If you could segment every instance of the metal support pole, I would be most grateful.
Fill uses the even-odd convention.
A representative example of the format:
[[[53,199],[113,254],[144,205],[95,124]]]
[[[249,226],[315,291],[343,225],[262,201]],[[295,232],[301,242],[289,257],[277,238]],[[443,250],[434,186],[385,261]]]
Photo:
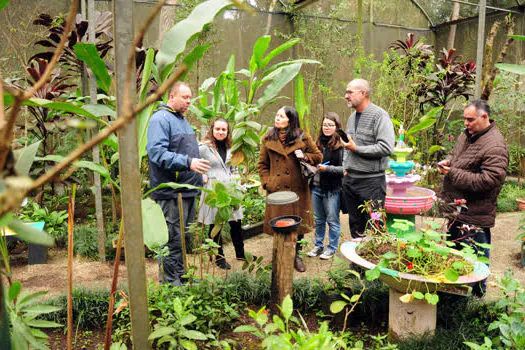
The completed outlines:
[[[149,328],[149,315],[147,305],[146,280],[144,256],[145,252],[142,229],[141,196],[140,171],[138,167],[138,149],[136,120],[134,118],[131,123],[119,133],[119,156],[121,187],[121,199],[123,212],[124,238],[130,302],[130,311],[132,331],[133,349],[151,349],[148,342]],[[133,0],[113,0],[114,31],[115,45],[115,73],[117,89],[117,97],[118,115],[131,108],[131,104],[135,99],[135,67],[132,67],[133,75],[131,80],[132,84],[129,88],[130,95],[127,99],[125,95],[125,81],[127,65],[127,60],[130,50],[129,44],[133,42]]]
[[[477,45],[476,58],[476,70],[475,91],[474,98],[480,98],[482,89],[481,85],[482,81],[482,71],[485,39],[484,30],[485,32],[486,9],[486,0],[480,0],[479,4],[478,25]]]

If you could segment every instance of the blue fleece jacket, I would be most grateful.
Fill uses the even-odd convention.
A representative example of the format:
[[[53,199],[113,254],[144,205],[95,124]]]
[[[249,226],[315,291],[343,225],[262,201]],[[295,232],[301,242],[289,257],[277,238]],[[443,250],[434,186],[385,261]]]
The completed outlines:
[[[151,117],[149,123],[147,137],[147,150],[149,159],[150,177],[150,186],[153,188],[163,183],[172,182],[197,186],[202,186],[203,182],[202,175],[190,170],[190,166],[192,159],[199,156],[199,150],[194,131],[182,113],[175,112],[168,105],[162,105]],[[181,192],[184,198],[193,197],[199,194],[198,190],[162,188],[150,194],[153,199],[172,199],[177,198],[177,193]]]

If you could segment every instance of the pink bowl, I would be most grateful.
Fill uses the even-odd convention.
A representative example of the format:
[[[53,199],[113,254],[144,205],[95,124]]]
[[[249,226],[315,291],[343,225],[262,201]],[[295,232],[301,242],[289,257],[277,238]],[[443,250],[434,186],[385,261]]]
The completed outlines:
[[[434,202],[435,192],[429,189],[414,186],[407,189],[407,196],[392,196],[392,189],[387,187],[387,193],[385,201],[385,208],[387,213],[394,214],[404,214],[411,215],[420,214],[427,211],[432,207]]]

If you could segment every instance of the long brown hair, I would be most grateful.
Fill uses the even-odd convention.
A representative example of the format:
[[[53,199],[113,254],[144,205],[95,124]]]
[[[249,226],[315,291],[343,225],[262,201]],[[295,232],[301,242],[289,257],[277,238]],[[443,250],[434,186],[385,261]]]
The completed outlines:
[[[231,130],[230,125],[227,120],[221,117],[218,118],[214,120],[213,120],[208,131],[203,140],[205,142],[209,142],[216,150],[217,148],[217,141],[214,136],[213,134],[213,130],[216,122],[224,122],[227,124],[228,128],[228,132],[224,142],[226,146],[226,150],[230,148],[232,144]]]
[[[334,112],[327,112],[323,117],[321,121],[321,126],[319,134],[316,143],[317,147],[322,151],[324,149],[324,145],[322,144],[321,139],[324,135],[322,125],[325,119],[332,121],[336,124],[336,130],[329,141],[328,141],[327,145],[330,151],[336,150],[343,146],[340,136],[336,131],[341,128],[340,118],[338,114]]]

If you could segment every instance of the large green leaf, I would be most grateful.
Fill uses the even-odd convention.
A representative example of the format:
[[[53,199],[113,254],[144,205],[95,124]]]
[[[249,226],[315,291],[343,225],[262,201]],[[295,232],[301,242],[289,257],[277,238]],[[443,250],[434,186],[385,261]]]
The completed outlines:
[[[284,299],[282,305],[281,311],[283,315],[286,320],[290,319],[291,316],[293,312],[293,302],[291,297],[289,296],[291,295],[287,295]]]
[[[258,38],[253,48],[253,53],[249,63],[250,73],[254,73],[257,69],[261,67],[262,60],[264,54],[268,48],[271,40],[271,36],[266,35]]]
[[[31,167],[33,163],[41,141],[38,141],[30,145],[21,149],[13,151],[14,156],[16,161],[15,165],[15,169],[19,175],[24,176],[28,176]]]
[[[262,61],[260,65],[261,70],[266,68],[266,67],[273,58],[290,48],[299,42],[301,40],[298,38],[294,38],[282,44],[270,52]]]
[[[417,132],[425,129],[435,124],[437,119],[431,118],[420,122],[412,127],[407,131],[405,135],[408,136],[413,134]]]
[[[52,236],[48,235],[45,231],[41,231],[37,229],[18,220],[13,220],[8,224],[8,228],[16,233],[18,238],[25,241],[29,243],[33,243],[38,244],[45,246],[54,246],[54,240]]]
[[[96,121],[103,124],[107,124],[107,123],[83,108],[79,107],[67,102],[56,102],[49,100],[37,98],[33,98],[24,101],[23,104],[24,105],[48,108],[54,110],[72,113],[78,115],[87,117]],[[7,106],[11,106],[14,100],[12,95],[4,94],[4,104]]]
[[[169,237],[168,233],[168,229],[163,212],[160,206],[152,200],[148,198],[142,200],[142,221],[144,242],[150,250],[154,250],[165,245],[168,241]]]
[[[231,0],[208,0],[196,6],[189,16],[185,19],[179,22],[168,31],[163,38],[159,52],[157,53],[156,62],[158,70],[161,71],[167,66],[178,59],[179,55],[185,50],[187,43],[191,41],[195,35],[201,31],[205,25],[213,21],[216,15],[228,7],[232,6]]]
[[[184,57],[183,62],[186,66],[187,69],[180,78],[183,82],[186,78],[191,69],[196,62],[203,57],[206,52],[211,46],[212,45],[201,45],[193,49],[191,53]]]
[[[0,11],[2,11],[5,6],[11,1],[9,0],[0,0]]]
[[[101,104],[84,104],[82,107],[83,109],[97,117],[103,117],[108,116],[115,119],[117,116],[117,114],[115,110],[111,108],[107,105]],[[101,120],[101,121],[104,125],[108,125],[108,124],[105,120]]]
[[[261,108],[276,97],[279,93],[299,72],[302,66],[302,62],[282,67],[272,73],[272,80],[265,89],[263,95],[257,100],[257,105]]]
[[[496,64],[495,66],[499,69],[513,73],[520,74],[525,74],[525,65],[510,64],[506,64],[502,63],[503,64]]]
[[[89,43],[78,43],[73,46],[76,57],[81,60],[86,63],[86,64],[95,75],[97,84],[104,92],[109,93],[111,85],[111,78],[108,71],[106,64],[100,57],[96,48],[95,44]]]
[[[149,48],[146,54],[146,56],[144,66],[142,72],[141,83],[139,91],[139,102],[141,102],[145,100],[147,91],[146,87],[147,87],[152,73],[152,69],[155,56],[155,52],[153,48]]]
[[[146,148],[147,144],[147,134],[149,122],[151,116],[159,103],[154,103],[143,110],[137,115],[137,135],[138,141],[139,163],[140,166],[143,157],[147,154]]]
[[[89,161],[85,161],[77,161],[73,164],[80,168],[85,168],[98,173],[105,178],[109,178],[110,175],[107,169],[103,166],[99,164]],[[48,155],[44,157],[35,157],[36,160],[45,161],[50,161],[59,162],[63,161],[65,157],[60,155]]]
[[[511,38],[523,41],[525,40],[525,36],[521,35],[509,35],[510,38],[511,36]]]
[[[181,189],[192,189],[206,192],[207,193],[212,193],[212,191],[208,189],[187,184],[182,184],[170,182],[171,183],[164,183],[146,192],[143,196],[145,199],[148,195],[156,190],[164,188]]]
[[[300,120],[303,121],[304,116],[307,110],[307,106],[305,93],[304,88],[304,82],[303,78],[301,74],[298,74],[296,77],[294,86],[295,98],[295,107],[298,113]],[[305,124],[302,121],[301,124],[304,127]]]
[[[161,338],[162,337],[170,334],[175,333],[175,329],[172,327],[161,326],[156,329],[148,336],[148,340],[152,340],[157,338]]]

